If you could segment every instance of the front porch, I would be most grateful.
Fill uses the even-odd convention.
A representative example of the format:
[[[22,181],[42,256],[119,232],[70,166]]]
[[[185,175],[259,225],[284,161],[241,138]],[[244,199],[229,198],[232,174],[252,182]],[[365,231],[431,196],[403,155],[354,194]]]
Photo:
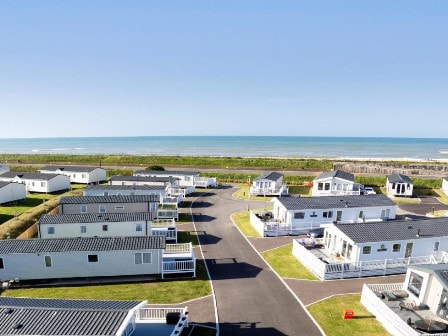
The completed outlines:
[[[193,248],[191,243],[186,243],[182,244],[166,244],[166,246],[163,254],[162,269],[162,279],[167,275],[190,274],[194,277],[196,277],[196,260]]]
[[[400,298],[396,300],[388,300],[383,293],[388,292],[401,291],[405,290],[403,283],[395,284],[373,284],[371,285],[365,284],[362,291],[361,302],[393,336],[413,336],[428,335],[427,333],[417,330],[414,326],[415,321],[422,320],[428,320],[441,322],[448,325],[448,320],[441,318],[432,312],[426,307],[421,307],[412,311],[400,308],[400,304],[410,301],[408,298]],[[439,333],[431,333],[431,335],[448,336],[446,330]]]
[[[188,308],[156,308],[144,307],[136,310],[135,323],[133,323],[134,331],[132,332],[132,336],[145,336],[149,335],[166,336],[171,336],[180,335],[185,328],[188,328]]]
[[[175,220],[171,218],[172,219],[159,219],[151,223],[151,234],[155,236],[155,235],[159,235],[164,236],[167,242],[177,243],[177,226]]]
[[[406,273],[407,267],[410,265],[431,264],[448,263],[448,253],[440,252],[427,256],[404,258],[364,261],[352,262],[348,261],[343,257],[331,252],[326,248],[324,239],[310,239],[302,240],[294,239],[292,253],[302,264],[315,274],[322,280],[327,280],[349,278],[356,278],[372,276],[380,276]]]
[[[250,186],[249,191],[250,195],[255,196],[283,196],[288,194],[288,188],[286,184],[279,187],[275,187],[261,188],[254,186]]]
[[[168,204],[163,203],[165,204],[159,204],[157,211],[157,218],[160,219],[169,219],[178,220],[179,216],[178,212],[178,208],[177,204],[172,204],[166,203]]]

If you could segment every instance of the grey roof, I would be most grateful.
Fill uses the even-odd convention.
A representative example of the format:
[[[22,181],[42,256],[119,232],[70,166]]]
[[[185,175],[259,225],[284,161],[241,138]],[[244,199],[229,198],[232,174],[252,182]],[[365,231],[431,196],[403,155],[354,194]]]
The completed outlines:
[[[141,302],[118,303],[118,301],[100,301],[68,300],[22,299],[14,298],[1,298],[0,303],[3,313],[0,314],[0,335],[71,335],[108,336],[116,335],[118,331],[125,321],[131,309],[135,308]],[[16,324],[20,324],[20,328],[12,328]],[[7,314],[5,309],[9,309]]]
[[[354,175],[350,173],[339,170],[333,170],[335,171],[325,172],[322,173],[313,180],[315,180],[326,179],[324,178],[334,177],[354,182]]]
[[[32,180],[50,180],[54,178],[60,176],[57,174],[53,174],[37,173],[17,172],[9,171],[1,174],[0,173],[0,178],[14,178],[17,176],[21,178],[21,179]]]
[[[254,181],[259,180],[265,179],[273,181],[276,181],[284,175],[276,172],[267,172],[254,179]]]
[[[161,249],[165,249],[165,238],[162,236],[141,236],[137,237],[94,237],[72,238],[24,239],[14,239],[0,240],[0,254],[31,253],[43,253],[72,252],[107,251],[130,250]]]
[[[146,221],[150,221],[154,219],[154,214],[147,212],[145,213],[115,213],[93,214],[58,214],[50,215],[46,214],[42,216],[39,220],[39,224],[60,224],[83,223],[92,223],[115,222],[127,222]]]
[[[340,224],[335,224],[336,227],[356,243],[406,240],[448,236],[448,218],[431,218],[431,219],[391,221],[368,223]]]
[[[361,195],[339,196],[302,197],[296,197],[290,196],[278,198],[278,201],[282,204],[289,210],[318,209],[354,208],[359,208],[383,206],[395,206],[395,203],[390,200],[387,196],[380,194],[375,195]]]
[[[142,182],[162,182],[166,183],[168,182],[172,183],[180,179],[176,178],[170,177],[158,177],[138,176],[112,176],[109,181],[121,181]]]
[[[6,182],[0,181],[0,188],[2,188],[6,186],[11,183],[13,182]]]
[[[390,174],[392,175],[388,175],[387,178],[390,183],[404,183],[402,182],[409,183],[413,183],[411,179],[407,176],[402,174]]]
[[[195,176],[200,174],[196,171],[177,171],[167,170],[163,171],[151,170],[138,170],[136,171],[135,171],[134,175],[145,175],[164,176],[183,175]]]
[[[110,196],[75,196],[61,197],[59,203],[60,204],[81,204],[104,203],[135,203],[156,202],[160,202],[160,195],[112,195]]]
[[[88,185],[83,189],[86,190],[102,190],[106,191],[111,190],[124,190],[128,191],[139,190],[150,190],[163,191],[167,188],[165,186],[157,185]]]
[[[141,303],[141,301],[126,301],[100,300],[64,299],[21,298],[0,296],[0,307],[10,307],[45,308],[68,309],[91,309],[100,310],[123,309],[132,309]]]
[[[90,172],[96,169],[103,169],[103,168],[91,166],[73,166],[69,165],[61,166],[51,165],[47,165],[40,169],[40,170],[51,171],[56,171],[58,170],[72,172]]]

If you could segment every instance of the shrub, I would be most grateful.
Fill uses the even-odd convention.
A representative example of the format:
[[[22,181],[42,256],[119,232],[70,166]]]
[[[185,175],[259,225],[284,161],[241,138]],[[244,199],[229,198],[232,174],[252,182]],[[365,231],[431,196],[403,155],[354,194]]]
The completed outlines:
[[[152,165],[146,168],[146,170],[162,171],[165,171],[165,168],[159,165]]]

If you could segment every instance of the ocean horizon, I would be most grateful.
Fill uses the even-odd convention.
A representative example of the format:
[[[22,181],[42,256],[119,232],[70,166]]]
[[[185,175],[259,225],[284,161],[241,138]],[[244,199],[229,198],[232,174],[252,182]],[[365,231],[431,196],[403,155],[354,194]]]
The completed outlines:
[[[0,154],[74,154],[83,155],[106,154],[147,155],[220,156],[259,157],[314,158],[349,159],[441,160],[448,160],[448,138],[403,138],[381,137],[330,137],[308,136],[136,136],[134,137],[77,137],[55,138],[0,138]]]

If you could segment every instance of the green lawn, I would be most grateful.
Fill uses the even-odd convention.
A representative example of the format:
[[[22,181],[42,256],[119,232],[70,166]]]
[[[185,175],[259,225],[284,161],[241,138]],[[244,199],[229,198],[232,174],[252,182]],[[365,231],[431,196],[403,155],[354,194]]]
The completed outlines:
[[[303,196],[311,196],[312,189],[311,187],[303,186],[289,186],[289,194],[291,195],[295,195],[299,194]]]
[[[78,299],[115,300],[146,300],[153,304],[174,304],[201,297],[206,296],[211,294],[210,284],[202,261],[197,260],[197,279],[164,280],[141,283],[113,284],[59,287],[36,288],[16,289],[10,289],[3,292],[1,296],[20,297],[45,298]]]
[[[310,312],[328,336],[379,336],[390,335],[381,325],[374,316],[369,313],[360,302],[360,294],[356,294],[354,295],[347,295],[335,296],[326,300],[316,303],[307,307]],[[351,320],[343,320],[342,315],[344,309],[353,309],[355,314],[355,318]]]
[[[188,213],[179,213],[179,218],[177,222],[175,223],[179,225],[191,223],[192,221],[191,215],[188,211]]]
[[[292,254],[292,243],[287,245],[276,249],[261,253],[264,258],[278,274],[282,277],[302,279],[311,280],[319,280],[317,277],[298,261]]]
[[[197,233],[193,231],[178,231],[177,236],[178,234],[178,242],[179,244],[184,243],[192,243],[193,247],[199,246],[198,240]]]
[[[263,201],[267,202],[271,201],[272,197],[256,196],[249,196],[249,187],[245,184],[241,184],[237,186],[240,188],[240,189],[233,194],[232,196],[236,198],[244,200],[259,201]]]
[[[250,237],[261,237],[258,233],[250,223],[249,216],[249,211],[245,210],[243,210],[233,214],[231,217],[240,230],[242,231],[245,236]]]
[[[12,218],[20,215],[32,208],[33,208],[58,195],[50,194],[40,194],[37,193],[33,194],[29,194],[27,198],[14,204],[0,206],[0,224],[3,223]]]

